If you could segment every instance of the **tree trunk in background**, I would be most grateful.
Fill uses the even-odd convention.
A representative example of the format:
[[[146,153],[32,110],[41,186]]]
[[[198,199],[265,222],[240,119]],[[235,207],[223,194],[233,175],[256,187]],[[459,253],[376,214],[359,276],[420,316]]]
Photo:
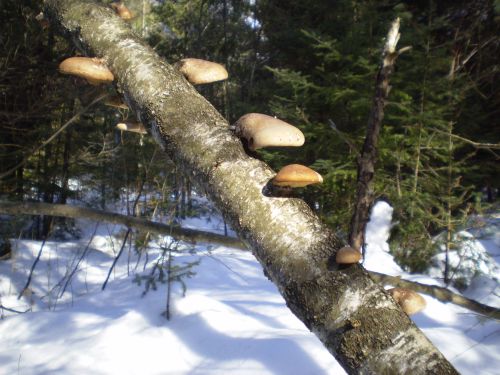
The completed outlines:
[[[22,166],[16,170],[16,195],[18,199],[24,199],[24,167]],[[16,162],[17,162],[17,160],[21,161],[19,159],[15,158]]]
[[[147,127],[149,132],[183,172],[207,194],[245,243],[249,246],[285,299],[289,308],[317,335],[348,373],[457,374],[451,365],[360,265],[339,269],[331,259],[342,244],[329,228],[325,227],[302,200],[293,198],[277,198],[265,196],[261,191],[275,174],[266,164],[245,154],[240,141],[232,134],[226,121],[189,83],[132,32],[130,28],[109,9],[94,3],[71,0],[46,0],[46,13],[89,55],[104,58],[115,75],[117,88],[124,93],[126,101]]]
[[[59,203],[65,204],[67,200],[68,196],[69,170],[71,150],[72,138],[72,128],[68,128],[66,132],[64,140],[63,157],[62,173],[61,190],[59,198]],[[74,112],[74,101],[72,101],[68,109],[63,111],[64,115],[64,119],[63,123],[65,123]]]
[[[53,185],[52,183],[53,179],[51,171],[49,169],[50,160],[52,159],[53,151],[53,146],[54,145],[50,144],[46,146],[43,158],[42,174],[40,174],[40,187],[42,190],[42,199],[44,203],[53,203],[54,192],[53,191]],[[52,216],[43,216],[42,221],[42,226],[40,236],[38,239],[46,238],[50,232],[52,221]]]
[[[382,60],[376,77],[375,92],[372,106],[368,121],[367,131],[363,147],[357,161],[357,188],[356,201],[350,225],[350,233],[349,237],[350,245],[354,248],[361,251],[365,256],[365,232],[371,209],[374,200],[373,193],[373,179],[375,175],[375,167],[378,151],[377,147],[379,135],[381,129],[384,116],[384,110],[390,89],[389,80],[394,70],[394,65],[399,53],[395,48],[399,39],[399,18],[393,24],[388,35],[382,54]]]
[[[71,143],[72,133],[71,129],[68,129],[65,136],[63,154],[62,175],[61,188],[61,192],[59,198],[59,203],[65,204],[67,200],[69,188],[68,190],[69,171],[70,157]]]

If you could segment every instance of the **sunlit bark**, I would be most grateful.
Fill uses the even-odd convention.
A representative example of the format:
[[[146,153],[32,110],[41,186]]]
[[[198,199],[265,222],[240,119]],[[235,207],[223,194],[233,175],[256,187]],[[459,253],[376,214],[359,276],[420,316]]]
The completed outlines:
[[[361,266],[356,265],[341,269],[329,260],[342,244],[301,199],[269,197],[263,194],[263,190],[275,173],[262,162],[246,155],[240,141],[232,134],[227,122],[192,86],[131,31],[129,27],[109,9],[94,3],[71,0],[45,0],[46,9],[54,26],[59,25],[87,54],[103,58],[117,78],[116,86],[124,94],[127,102],[163,149],[193,182],[207,194],[261,263],[267,274],[278,287],[289,307],[322,341],[329,350],[349,373],[453,374],[457,372]]]

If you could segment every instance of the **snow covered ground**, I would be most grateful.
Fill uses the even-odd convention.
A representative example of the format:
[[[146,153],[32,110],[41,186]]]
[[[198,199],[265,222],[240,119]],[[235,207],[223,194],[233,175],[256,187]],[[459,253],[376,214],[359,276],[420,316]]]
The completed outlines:
[[[9,261],[0,261],[0,303],[7,308],[29,312],[22,314],[1,310],[0,331],[0,374],[284,374],[344,374],[343,370],[321,344],[287,308],[276,287],[265,278],[259,265],[250,253],[223,247],[177,248],[172,265],[176,268],[199,260],[199,265],[193,267],[194,276],[182,278],[187,287],[184,297],[181,283],[173,282],[169,322],[165,318],[167,285],[159,282],[145,294],[145,279],[138,285],[134,274],[147,278],[154,264],[160,259],[167,265],[162,248],[155,246],[140,259],[126,248],[105,290],[100,289],[122,241],[108,234],[123,231],[121,227],[80,221],[85,234],[79,241],[46,242],[29,290],[21,299],[17,299],[41,246],[41,241],[14,241],[14,256]],[[428,305],[425,311],[414,316],[414,320],[462,374],[498,374],[500,363],[500,325],[495,321],[481,317],[455,305],[445,304],[425,295]],[[425,283],[439,284],[430,276],[404,274],[388,253],[387,239],[389,232],[391,209],[387,204],[378,204],[367,233],[368,254],[365,264],[367,268]],[[500,307],[497,264],[495,274],[475,279],[467,293],[467,297],[476,297]],[[201,229],[223,230],[223,222],[213,215],[208,223],[205,219],[190,219],[184,225]],[[494,236],[481,242],[492,255],[500,253]],[[63,289],[70,273],[78,264],[78,268],[63,294]],[[95,235],[87,249],[88,242],[95,229]],[[84,251],[86,256],[77,264]]]

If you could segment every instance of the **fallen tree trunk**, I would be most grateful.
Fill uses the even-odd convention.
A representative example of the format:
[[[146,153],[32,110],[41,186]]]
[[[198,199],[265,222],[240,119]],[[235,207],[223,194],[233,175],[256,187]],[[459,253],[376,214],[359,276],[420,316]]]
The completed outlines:
[[[432,296],[443,302],[449,302],[460,306],[488,317],[500,320],[500,309],[480,303],[474,300],[464,297],[445,288],[433,285],[428,285],[403,279],[400,277],[387,275],[377,272],[369,271],[371,277],[378,282],[396,287],[408,288],[420,293]]]
[[[177,239],[190,243],[197,243],[199,242],[211,244],[222,245],[239,249],[246,249],[245,245],[238,239],[208,232],[164,224],[130,216],[83,207],[72,206],[60,204],[53,204],[34,202],[10,202],[0,201],[0,214],[18,215],[18,214],[58,216],[72,218],[84,218],[99,221],[103,221],[135,228],[142,231],[151,232],[158,234],[169,235]]]
[[[238,239],[214,233],[168,225],[135,217],[83,207],[35,202],[8,202],[0,201],[0,214],[17,215],[21,214],[30,215],[46,215],[73,218],[84,218],[97,221],[103,221],[157,234],[168,235],[176,239],[190,243],[202,243],[227,246],[238,249],[246,250],[246,246]],[[491,318],[500,319],[500,310],[494,307],[485,305],[452,292],[446,288],[414,282],[397,277],[371,271],[368,271],[372,278],[381,283],[399,287],[406,287],[418,292],[432,296],[443,302],[450,302]]]
[[[168,225],[139,218],[82,207],[34,202],[8,202],[0,201],[0,214],[18,215],[22,214],[33,215],[45,215],[75,218],[84,218],[97,221],[103,221],[153,233],[171,236],[172,238],[190,243],[202,243],[226,246],[238,249],[247,250],[246,246],[238,239],[204,231]],[[368,270],[370,276],[376,281],[385,285],[409,288],[417,292],[431,296],[443,302],[449,302],[485,316],[500,320],[500,309],[480,303],[474,300],[464,297],[445,288],[433,285],[428,285],[403,279],[396,276],[392,276]]]
[[[278,198],[265,196],[262,191],[275,174],[266,164],[245,154],[241,142],[231,133],[227,121],[175,70],[134,34],[111,10],[99,5],[80,0],[45,0],[46,10],[53,24],[57,24],[88,54],[103,58],[114,73],[118,90],[124,94],[127,102],[163,149],[186,175],[201,188],[215,204],[260,262],[271,279],[278,287],[289,307],[299,319],[318,336],[348,373],[457,374],[453,367],[360,265],[339,269],[331,259],[342,244],[330,229],[324,226],[303,200],[291,198]]]

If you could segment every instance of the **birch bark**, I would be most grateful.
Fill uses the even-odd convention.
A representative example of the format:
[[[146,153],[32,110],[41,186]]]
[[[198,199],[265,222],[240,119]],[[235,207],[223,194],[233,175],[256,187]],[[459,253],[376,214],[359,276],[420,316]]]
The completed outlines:
[[[275,173],[264,163],[246,155],[240,141],[231,133],[227,121],[182,77],[137,36],[113,11],[95,3],[79,0],[45,0],[45,9],[53,24],[58,26],[87,54],[104,58],[116,78],[117,89],[123,93],[127,102],[161,147],[196,185],[205,192],[252,251],[271,279],[278,287],[289,307],[322,341],[349,374],[379,374],[457,374],[451,365],[360,265],[339,269],[331,260],[342,243],[314,214],[302,200],[291,198],[277,198],[264,196],[263,189]]]

